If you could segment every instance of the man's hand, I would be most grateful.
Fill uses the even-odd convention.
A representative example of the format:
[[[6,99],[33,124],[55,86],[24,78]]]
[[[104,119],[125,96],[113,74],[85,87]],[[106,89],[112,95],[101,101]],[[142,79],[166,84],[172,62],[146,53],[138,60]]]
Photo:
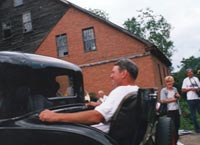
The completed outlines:
[[[39,115],[39,119],[42,121],[52,122],[56,122],[57,120],[57,113],[54,112],[49,110],[46,110],[42,111]]]
[[[100,102],[94,102],[92,101],[85,104],[88,108],[90,106],[95,107],[101,104]]]
[[[191,88],[190,87],[190,91],[197,91],[199,89],[197,88],[193,88],[195,87]]]
[[[192,91],[196,91],[196,88],[192,87],[188,88],[185,88],[185,90],[184,88],[185,92]]]
[[[179,93],[175,93],[175,96],[173,96],[177,99],[181,98],[180,97]]]

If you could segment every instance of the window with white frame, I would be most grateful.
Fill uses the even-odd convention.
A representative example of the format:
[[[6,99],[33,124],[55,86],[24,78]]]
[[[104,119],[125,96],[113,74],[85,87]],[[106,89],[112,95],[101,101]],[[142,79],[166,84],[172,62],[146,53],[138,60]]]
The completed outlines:
[[[32,26],[31,13],[29,12],[25,12],[27,13],[23,13],[22,17],[23,25],[23,32],[26,33],[32,31]]]
[[[7,39],[7,38],[11,37],[12,33],[11,35],[11,26],[10,22],[3,22],[2,25],[3,39]]]
[[[67,38],[66,34],[60,34],[62,35],[57,35],[56,37],[56,41],[57,47],[58,57],[63,57],[67,55],[68,55],[67,39]]]
[[[83,29],[82,33],[83,37],[84,49],[86,51],[92,51],[96,50],[96,44],[95,40],[94,29],[92,28],[86,28],[88,29]]]
[[[15,8],[16,7],[22,5],[23,5],[23,0],[13,0],[13,4]]]

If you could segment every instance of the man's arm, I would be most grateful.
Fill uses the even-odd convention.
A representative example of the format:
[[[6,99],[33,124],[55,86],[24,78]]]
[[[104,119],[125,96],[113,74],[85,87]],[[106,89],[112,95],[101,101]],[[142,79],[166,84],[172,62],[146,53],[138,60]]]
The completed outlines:
[[[184,78],[181,91],[184,93],[187,93],[189,91],[194,91],[197,90],[193,87],[189,87],[185,84],[187,84],[187,80],[185,79]]]
[[[97,124],[104,121],[104,118],[98,111],[94,110],[85,111],[81,112],[71,113],[56,113],[52,111],[48,110],[45,110],[40,113],[39,117],[41,121],[52,122],[59,122],[74,123],[89,124],[87,125]]]
[[[191,87],[193,88],[182,88],[182,92],[187,93],[185,92],[192,91],[196,91],[198,89]]]

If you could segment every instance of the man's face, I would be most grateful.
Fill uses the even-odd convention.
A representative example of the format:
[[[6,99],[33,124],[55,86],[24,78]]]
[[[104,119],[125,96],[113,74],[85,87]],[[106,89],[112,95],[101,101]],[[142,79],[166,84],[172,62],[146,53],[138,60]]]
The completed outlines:
[[[193,77],[193,71],[191,70],[187,70],[187,76],[189,77]]]
[[[103,98],[104,94],[103,92],[98,92],[98,98]]]
[[[112,80],[112,83],[113,87],[117,87],[117,86],[121,85],[122,79],[122,71],[119,71],[119,66],[114,66],[111,73],[111,76],[110,76]]]

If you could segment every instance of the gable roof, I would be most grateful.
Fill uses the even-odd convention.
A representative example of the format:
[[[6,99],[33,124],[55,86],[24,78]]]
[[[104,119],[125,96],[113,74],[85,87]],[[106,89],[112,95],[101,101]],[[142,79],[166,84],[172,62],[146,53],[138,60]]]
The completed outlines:
[[[36,47],[38,47],[38,46],[45,38],[62,16],[68,9],[68,8],[72,7],[82,12],[107,25],[108,25],[114,29],[115,29],[133,38],[146,45],[146,51],[148,51],[150,52],[160,60],[166,64],[167,66],[171,66],[171,62],[170,61],[155,45],[148,41],[142,38],[130,33],[130,32],[123,28],[118,25],[115,24],[110,21],[103,18],[89,11],[70,2],[66,0],[58,0],[56,1],[61,3],[63,7],[62,9],[58,10],[63,12],[59,12],[56,17],[54,17],[53,21],[46,26],[41,35],[39,32],[36,38],[34,35],[34,42],[32,39],[28,39],[26,44],[24,42],[22,46],[21,43],[19,48],[18,45],[15,45],[14,49],[11,50],[17,51],[34,52]],[[8,45],[10,46],[6,46],[0,49],[5,50],[6,50],[12,46]],[[0,6],[2,4],[7,0],[1,0],[0,2]],[[16,37],[14,41],[17,41],[18,43],[18,38],[17,40]],[[28,40],[31,40],[31,43],[28,42]],[[4,42],[0,42],[4,45]],[[24,40],[26,38],[25,36]],[[18,36],[17,34],[16,36]],[[28,48],[30,49],[27,49]]]
[[[158,57],[158,59],[165,63],[167,66],[171,66],[172,64],[168,58],[152,43],[147,40],[145,40],[145,39],[135,35],[131,33],[125,29],[121,27],[118,25],[117,25],[110,21],[105,19],[104,18],[94,14],[94,13],[91,12],[81,7],[70,2],[66,0],[59,0],[62,2],[86,14],[91,16],[96,19],[104,23],[121,32],[124,33],[129,36],[141,42],[147,46],[146,49],[146,51],[150,51],[151,53],[157,57]]]

